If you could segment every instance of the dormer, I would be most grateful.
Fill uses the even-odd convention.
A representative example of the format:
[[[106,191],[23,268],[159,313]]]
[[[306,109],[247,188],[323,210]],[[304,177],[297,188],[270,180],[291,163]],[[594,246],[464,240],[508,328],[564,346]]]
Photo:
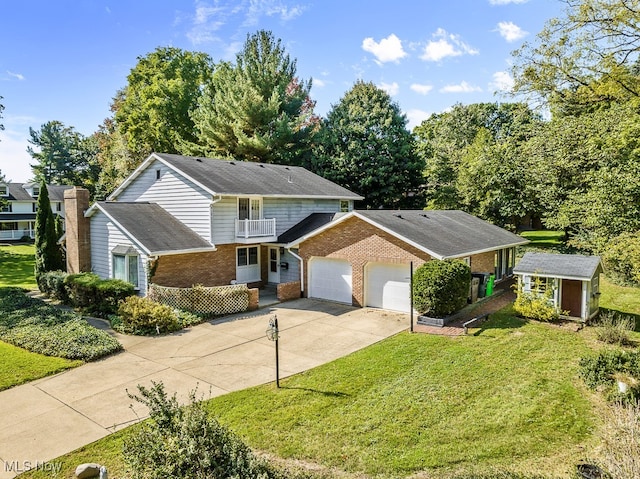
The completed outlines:
[[[0,183],[0,197],[8,197],[9,195],[9,188],[7,184],[5,183]]]
[[[40,189],[40,185],[36,183],[28,183],[30,184],[25,184],[23,187],[32,198],[37,199],[39,195]]]

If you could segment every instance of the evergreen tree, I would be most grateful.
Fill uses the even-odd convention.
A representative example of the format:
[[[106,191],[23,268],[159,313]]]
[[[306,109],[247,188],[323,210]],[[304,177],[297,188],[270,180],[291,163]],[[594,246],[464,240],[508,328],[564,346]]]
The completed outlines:
[[[206,88],[200,105],[193,116],[198,132],[197,142],[184,142],[184,151],[191,154],[228,157],[243,160],[285,164],[304,165],[308,160],[312,141],[318,122],[313,113],[314,104],[309,97],[311,82],[300,82],[296,76],[296,62],[286,54],[279,39],[275,40],[271,32],[261,31],[248,36],[243,49],[237,56],[236,64],[223,63],[218,66],[210,86]]]
[[[37,204],[37,211],[35,223],[35,271],[36,281],[40,284],[41,275],[47,271],[64,270],[65,266],[63,260],[62,251],[58,242],[58,238],[56,234],[56,220],[52,211],[46,184],[41,181]]]
[[[416,201],[421,201],[415,193],[421,183],[424,164],[415,154],[413,135],[406,129],[407,119],[387,93],[373,84],[359,81],[331,110],[320,132],[314,160],[314,168],[317,173],[365,197],[364,206],[368,208],[391,208],[416,206]]]

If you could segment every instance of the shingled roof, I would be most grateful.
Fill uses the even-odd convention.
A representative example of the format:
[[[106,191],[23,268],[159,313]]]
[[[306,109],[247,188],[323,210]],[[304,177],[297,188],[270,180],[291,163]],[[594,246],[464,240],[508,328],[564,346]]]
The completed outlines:
[[[119,193],[131,181],[154,159],[158,159],[206,189],[213,195],[258,195],[267,197],[328,198],[360,200],[362,197],[332,182],[301,167],[252,162],[194,157],[162,153],[153,153],[137,171],[111,195],[109,199],[114,199]]]
[[[546,277],[581,280],[590,280],[601,268],[601,258],[598,256],[589,256],[573,254],[561,254],[539,253],[527,252],[514,268],[514,274],[525,274]]]
[[[27,190],[27,189],[35,185],[32,183],[21,183],[9,182],[4,184],[7,186],[8,194],[5,198],[12,201],[29,201],[33,202],[37,201],[37,197],[32,197]],[[50,202],[64,202],[64,191],[73,188],[73,186],[65,185],[47,185]],[[39,186],[37,183],[35,186]]]
[[[454,210],[358,210],[338,218],[314,231],[291,240],[289,244],[296,244],[350,217],[360,218],[439,259],[456,258],[528,243],[528,240],[462,211]]]
[[[147,254],[152,255],[215,250],[212,245],[158,205],[154,203],[140,202],[110,202],[96,202],[96,206],[115,222],[143,248]]]

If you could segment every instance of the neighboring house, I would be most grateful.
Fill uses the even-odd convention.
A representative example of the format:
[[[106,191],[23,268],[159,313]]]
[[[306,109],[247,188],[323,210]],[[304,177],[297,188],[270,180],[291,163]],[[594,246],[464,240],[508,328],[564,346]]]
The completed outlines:
[[[557,310],[563,315],[573,318],[577,318],[585,321],[597,315],[599,308],[600,285],[599,276],[602,271],[601,260],[599,256],[589,256],[565,254],[531,253],[527,252],[514,269],[514,273],[518,278],[518,286],[526,293],[545,294],[550,288],[553,292],[551,299]]]
[[[33,239],[35,235],[35,222],[40,185],[36,183],[19,183],[7,182],[0,184],[0,197],[3,201],[3,206],[0,207],[0,240],[6,241],[19,240],[25,236]],[[59,216],[64,217],[64,191],[73,187],[58,185],[47,185],[52,211]]]
[[[459,258],[466,261],[474,272],[495,273],[498,280],[511,275],[515,257],[514,248],[527,240],[460,211],[353,211],[354,202],[363,198],[301,167],[189,157],[154,153],[106,200],[88,208],[88,194],[77,188],[67,194],[67,247],[68,269],[73,272],[91,270],[106,278],[120,278],[133,282],[142,294],[146,293],[148,280],[161,286],[190,287],[196,284],[211,286],[246,283],[253,287],[275,284],[290,297],[316,297],[362,306],[366,305],[401,311],[409,310],[409,269],[412,262],[416,268],[430,259]]]

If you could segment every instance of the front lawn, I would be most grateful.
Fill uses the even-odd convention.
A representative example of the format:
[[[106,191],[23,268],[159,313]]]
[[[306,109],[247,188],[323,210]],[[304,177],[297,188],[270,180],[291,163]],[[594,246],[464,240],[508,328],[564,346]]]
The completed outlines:
[[[628,314],[636,315],[640,319],[640,288],[620,286],[614,284],[609,281],[602,274],[600,285],[601,294],[599,303],[602,308],[619,311]],[[639,320],[637,325],[640,329],[640,322]]]
[[[37,289],[34,273],[34,260],[35,249],[33,245],[0,245],[0,287],[13,286],[28,289]]]
[[[0,390],[1,390],[65,370],[83,364],[82,361],[65,359],[56,357],[52,357],[30,352],[25,350],[0,341],[0,378]]]
[[[528,245],[542,248],[560,246],[563,242],[564,234],[562,231],[546,230],[534,230],[530,231],[523,231],[518,234],[532,242]]]
[[[493,474],[497,470],[510,469],[533,475],[544,473],[554,477],[571,477],[576,463],[592,451],[597,420],[595,395],[588,392],[577,375],[577,362],[591,349],[592,339],[585,331],[577,333],[552,325],[525,322],[514,318],[511,308],[505,308],[472,335],[460,338],[403,333],[331,363],[281,381],[281,390],[270,384],[218,397],[208,402],[211,412],[245,439],[250,446],[283,459],[317,464],[340,471],[340,477],[406,477],[426,471],[425,477],[451,477],[462,474]],[[63,457],[62,477],[69,477],[77,464],[88,461],[106,464],[112,477],[127,477],[118,449],[131,430],[126,429]],[[26,477],[46,477],[32,472]],[[311,477],[332,477],[319,474]]]

